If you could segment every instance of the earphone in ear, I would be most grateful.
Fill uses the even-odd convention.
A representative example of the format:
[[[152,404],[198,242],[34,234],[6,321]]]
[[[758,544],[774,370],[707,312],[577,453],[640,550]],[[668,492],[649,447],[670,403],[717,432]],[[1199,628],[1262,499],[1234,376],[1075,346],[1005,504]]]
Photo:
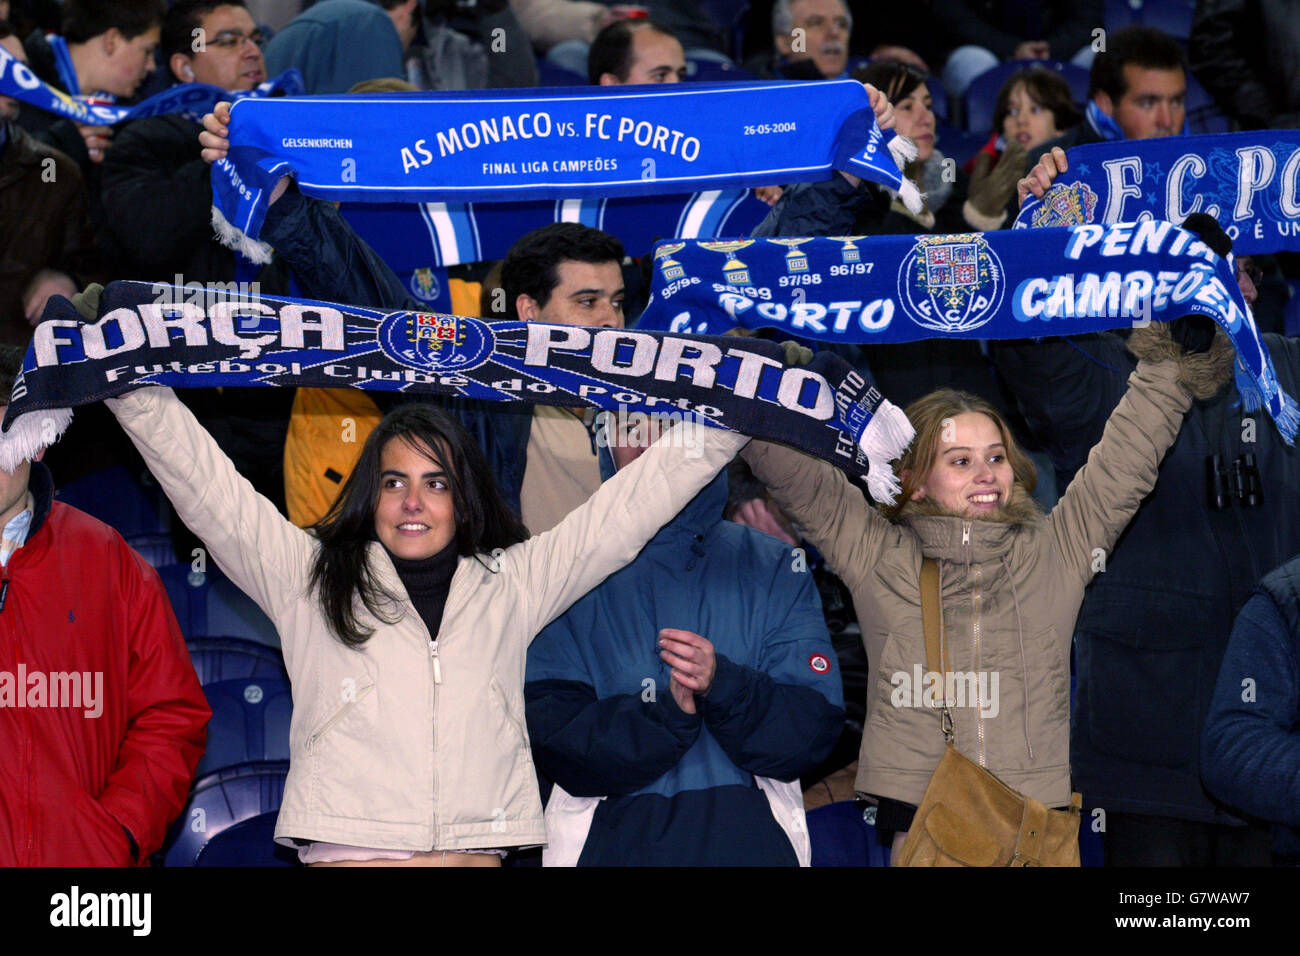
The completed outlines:
[[[192,80],[195,78],[195,74],[190,66],[186,65],[184,68],[184,71],[188,79]]]

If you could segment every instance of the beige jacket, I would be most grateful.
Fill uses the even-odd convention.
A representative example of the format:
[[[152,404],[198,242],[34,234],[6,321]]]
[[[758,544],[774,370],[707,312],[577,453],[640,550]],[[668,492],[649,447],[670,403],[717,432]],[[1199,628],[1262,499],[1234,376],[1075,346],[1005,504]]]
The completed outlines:
[[[746,461],[852,592],[868,656],[870,681],[856,787],[859,791],[919,805],[944,748],[939,709],[927,705],[923,681],[913,690],[925,660],[919,577],[923,556],[940,562],[942,615],[951,671],[967,675],[952,687],[960,705],[953,710],[956,747],[1014,788],[1053,807],[1069,804],[1069,655],[1075,620],[1086,586],[1156,480],[1158,465],[1177,435],[1192,396],[1177,381],[1176,362],[1140,362],[1101,439],[1050,515],[1043,518],[1019,486],[1003,520],[965,520],[910,505],[896,525],[869,506],[863,495],[838,469],[781,446],[755,442],[743,453]]]
[[[540,630],[609,574],[630,562],[654,533],[701,490],[749,439],[705,426],[694,449],[668,448],[662,439],[551,531],[481,560],[461,559],[453,576],[438,637],[432,640],[380,543],[373,543],[369,557],[382,585],[400,598],[405,612],[395,624],[383,624],[362,610],[361,621],[376,631],[361,651],[349,649],[329,633],[318,599],[306,590],[317,542],[254,491],[169,388],[143,388],[108,402],[184,521],[204,542],[220,568],[266,612],[278,629],[295,698],[290,735],[291,766],[275,833],[278,843],[302,840],[417,851],[507,847],[547,841],[524,717],[523,684],[527,646]]]

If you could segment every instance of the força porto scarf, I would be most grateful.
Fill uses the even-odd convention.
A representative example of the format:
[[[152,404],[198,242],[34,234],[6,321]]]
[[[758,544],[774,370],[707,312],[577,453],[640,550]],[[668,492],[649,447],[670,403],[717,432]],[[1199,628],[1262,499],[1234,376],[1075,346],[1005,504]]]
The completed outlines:
[[[282,176],[292,176],[306,195],[342,202],[415,203],[590,199],[662,195],[821,180],[837,168],[898,190],[901,198],[920,210],[920,194],[900,173],[898,163],[916,154],[912,143],[878,127],[863,84],[848,80],[820,82],[689,83],[647,87],[546,88],[525,90],[399,93],[244,100],[231,107],[228,157],[213,164],[214,223],[222,242],[256,262],[268,262],[272,250],[258,239],[271,191]]]
[[[291,69],[249,91],[227,91],[208,84],[194,83],[177,84],[132,106],[122,106],[66,93],[50,85],[35,75],[28,66],[0,46],[0,94],[84,125],[111,126],[121,122],[166,114],[179,113],[197,122],[219,102],[263,97],[301,94],[305,88],[299,70]]]
[[[651,298],[637,328],[716,335],[738,324],[750,329],[773,328],[792,336],[823,342],[874,344],[906,342],[935,337],[1010,339],[1077,334],[1176,319],[1189,314],[1209,316],[1223,328],[1237,349],[1236,384],[1247,412],[1265,406],[1287,443],[1293,443],[1300,417],[1295,400],[1282,391],[1271,358],[1237,285],[1233,267],[1191,233],[1163,220],[1145,222],[946,235],[670,241],[657,244]]]
[[[1300,249],[1300,130],[1262,130],[1245,132],[1086,144],[1066,150],[1069,167],[1040,200],[1030,197],[1020,211],[1014,229],[1156,219],[1181,224],[1192,212],[1204,212],[1214,217],[1233,241],[1235,255],[1252,255]]]
[[[242,299],[216,292],[210,301],[186,301],[184,287],[115,281],[101,294],[96,321],[87,323],[66,298],[52,297],[33,336],[7,410],[1,442],[28,454],[54,440],[68,409],[143,386],[202,387],[330,387],[599,408],[629,414],[665,415],[782,442],[837,464],[866,481],[872,494],[887,501],[900,489],[889,462],[901,456],[914,434],[905,416],[841,358],[823,353],[806,366],[786,367],[782,349],[773,343],[740,337],[697,336],[522,322],[496,322],[436,313],[391,312],[287,298]]]

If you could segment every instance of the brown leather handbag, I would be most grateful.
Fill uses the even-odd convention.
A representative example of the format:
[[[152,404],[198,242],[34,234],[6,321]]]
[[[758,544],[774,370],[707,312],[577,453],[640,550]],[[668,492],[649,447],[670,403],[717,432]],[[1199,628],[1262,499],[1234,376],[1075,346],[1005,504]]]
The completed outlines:
[[[945,699],[940,722],[946,741],[945,753],[930,781],[894,866],[1080,866],[1078,835],[1080,823],[1081,795],[1074,792],[1069,810],[1056,810],[1009,787],[990,772],[961,754],[954,746],[951,714]],[[921,574],[922,613],[925,636],[927,670],[945,675],[945,688],[948,662],[943,640],[939,590],[939,570],[936,561],[924,559]]]

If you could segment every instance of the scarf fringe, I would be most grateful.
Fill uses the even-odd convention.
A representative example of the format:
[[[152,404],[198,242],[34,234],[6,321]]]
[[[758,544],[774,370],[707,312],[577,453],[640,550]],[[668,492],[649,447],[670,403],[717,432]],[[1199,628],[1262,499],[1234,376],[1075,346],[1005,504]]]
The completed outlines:
[[[222,245],[235,251],[256,265],[267,265],[272,261],[273,249],[268,243],[251,238],[235,226],[228,222],[217,206],[213,204],[211,221],[217,238]]]
[[[0,435],[0,470],[12,474],[22,462],[31,460],[44,449],[55,442],[63,435],[73,418],[72,408],[58,408],[29,412],[17,417],[6,432]]]
[[[897,495],[901,492],[901,484],[890,463],[902,457],[915,435],[914,428],[902,410],[887,399],[883,399],[872,415],[859,439],[859,446],[868,458],[869,472],[865,480],[868,491],[873,499],[881,503],[893,504]]]
[[[909,211],[915,215],[919,215],[924,207],[924,198],[916,186],[909,180],[904,177],[898,191],[898,197]]]
[[[897,135],[888,141],[887,147],[897,166],[901,170],[909,163],[916,159],[918,152],[916,145],[907,137],[901,135]]]

